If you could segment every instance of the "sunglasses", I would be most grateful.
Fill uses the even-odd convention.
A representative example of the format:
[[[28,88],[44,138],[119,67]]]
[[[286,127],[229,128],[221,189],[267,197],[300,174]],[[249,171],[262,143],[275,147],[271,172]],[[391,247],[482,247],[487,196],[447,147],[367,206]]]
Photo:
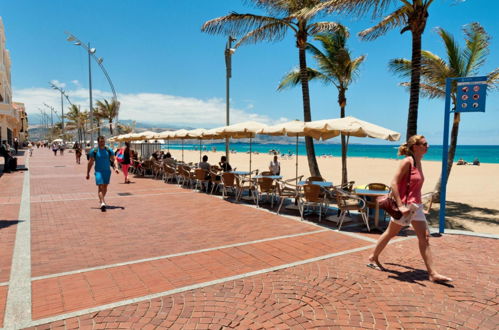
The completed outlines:
[[[428,143],[426,142],[424,143],[417,143],[417,145],[428,147]]]

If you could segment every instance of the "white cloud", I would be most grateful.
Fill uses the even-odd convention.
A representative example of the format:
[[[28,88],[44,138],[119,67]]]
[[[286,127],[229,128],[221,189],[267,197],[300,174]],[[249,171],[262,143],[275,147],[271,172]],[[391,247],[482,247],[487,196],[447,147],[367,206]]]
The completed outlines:
[[[135,94],[118,94],[121,106],[119,118],[134,120],[141,122],[179,126],[200,127],[209,128],[225,125],[226,106],[224,99],[214,98],[205,100],[195,98],[155,93],[139,93]],[[46,103],[57,109],[61,109],[60,93],[48,88],[14,89],[14,100],[25,103],[28,114],[38,114],[40,109],[47,109],[42,105]],[[259,114],[252,111],[232,108],[230,114],[231,124],[250,120],[270,124],[286,121],[286,117],[275,119],[263,114]],[[72,103],[80,105],[82,109],[89,109],[89,95],[87,89],[78,88],[74,90],[65,90]],[[93,90],[93,97],[94,103],[99,100],[112,98],[112,93],[97,90]]]
[[[62,82],[60,82],[57,80],[51,80],[50,82],[54,85],[58,87],[62,88],[66,87],[66,84]]]

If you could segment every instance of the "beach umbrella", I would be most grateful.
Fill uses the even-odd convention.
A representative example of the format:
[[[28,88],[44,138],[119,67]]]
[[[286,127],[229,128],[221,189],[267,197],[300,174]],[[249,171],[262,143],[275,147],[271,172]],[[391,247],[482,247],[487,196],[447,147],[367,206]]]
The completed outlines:
[[[238,138],[249,138],[250,142],[250,161],[249,168],[250,174],[252,169],[252,138],[254,138],[258,132],[267,127],[267,125],[260,123],[252,121],[244,122],[227,126],[221,127],[215,130],[218,135],[223,137]]]
[[[306,135],[311,136],[316,139],[326,140],[337,136],[343,133],[345,135],[349,137],[351,136],[360,137],[368,137],[382,139],[390,141],[396,141],[400,139],[400,133],[388,129],[353,117],[344,117],[346,118],[331,119],[314,121],[305,123],[305,131]]]
[[[184,139],[186,139],[189,131],[185,129],[182,129],[174,131],[171,133],[172,139],[180,139],[182,142],[182,162],[184,162]]]
[[[155,135],[155,138],[160,139],[166,140],[168,145],[168,152],[169,150],[169,140],[172,139],[172,135],[173,131],[171,131],[167,130],[167,131],[160,132]]]
[[[295,164],[296,170],[295,177],[298,178],[298,137],[305,136],[305,124],[303,121],[295,120],[288,122],[282,123],[277,125],[269,126],[260,130],[258,133],[261,134],[275,136],[287,136],[296,137],[296,160]]]
[[[195,139],[199,139],[199,146],[200,156],[199,154],[200,160],[199,159],[200,163],[202,159],[202,139],[204,138],[203,134],[208,130],[201,128],[197,128],[199,129],[196,129],[188,131],[187,136],[187,138]]]

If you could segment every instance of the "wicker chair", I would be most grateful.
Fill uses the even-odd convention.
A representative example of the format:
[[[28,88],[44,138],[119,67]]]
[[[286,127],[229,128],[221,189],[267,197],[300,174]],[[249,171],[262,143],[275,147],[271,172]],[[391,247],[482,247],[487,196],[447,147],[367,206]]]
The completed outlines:
[[[337,201],[340,212],[338,224],[338,230],[340,230],[345,218],[346,214],[351,211],[355,211],[359,212],[363,220],[367,227],[368,231],[370,231],[369,223],[367,213],[367,209],[366,205],[365,200],[355,195],[352,195],[345,191],[337,188]]]
[[[234,193],[237,200],[237,188],[235,178],[235,174],[230,172],[224,172],[221,177],[222,194],[222,195],[224,199],[228,191],[228,189],[231,189]]]
[[[210,181],[209,177],[206,170],[199,168],[197,169],[194,170],[195,183],[196,181],[194,189],[197,189],[198,185],[199,187],[199,191],[202,191],[203,189],[203,185],[207,186],[206,187],[206,192],[208,192],[209,181]]]
[[[265,194],[268,199],[270,196],[271,202],[271,208],[273,208],[273,204],[276,193],[276,187],[274,184],[273,179],[264,177],[258,179],[254,190],[255,194],[255,198],[257,207],[259,207],[260,200],[263,195]]]
[[[301,217],[301,220],[303,220],[304,212],[306,206],[319,206],[319,220],[321,222],[323,205],[326,210],[328,206],[328,200],[324,196],[323,191],[319,185],[309,184],[305,184],[303,187],[303,193],[299,195],[298,201],[298,205]]]

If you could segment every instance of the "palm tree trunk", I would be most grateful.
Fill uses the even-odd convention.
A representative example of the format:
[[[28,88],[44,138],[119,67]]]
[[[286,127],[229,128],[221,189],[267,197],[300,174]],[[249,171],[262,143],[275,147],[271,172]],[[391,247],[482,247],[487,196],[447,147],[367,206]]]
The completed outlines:
[[[307,67],[306,60],[305,47],[299,47],[299,54],[300,76],[302,91],[303,102],[304,120],[306,122],[311,122],[311,111],[309,89]],[[309,166],[310,174],[313,176],[321,176],[320,172],[316,158],[314,145],[313,141],[311,137],[305,137],[307,156]],[[306,45],[306,38],[304,43],[302,43]]]
[[[451,131],[451,136],[448,154],[447,165],[447,176],[446,181],[448,181],[453,164],[456,150],[457,146],[458,133],[459,129],[460,117],[460,113],[455,111],[454,115],[453,124]],[[440,200],[441,188],[441,184],[442,178],[441,175],[436,185],[434,190],[433,201],[438,203]]]
[[[407,124],[406,140],[417,133],[417,128],[418,110],[420,90],[421,62],[422,33],[418,31],[412,31],[412,56],[411,61],[412,61],[410,89],[410,97]]]
[[[109,122],[110,135],[113,136],[113,132],[112,121],[111,119]]]
[[[346,138],[344,134],[341,134],[341,141],[342,149],[341,153],[342,157],[342,186],[346,185],[348,181],[347,174],[347,149]],[[346,95],[345,97],[346,90],[342,86],[339,90],[338,98],[338,102],[340,106],[340,117],[343,118],[345,117]]]

